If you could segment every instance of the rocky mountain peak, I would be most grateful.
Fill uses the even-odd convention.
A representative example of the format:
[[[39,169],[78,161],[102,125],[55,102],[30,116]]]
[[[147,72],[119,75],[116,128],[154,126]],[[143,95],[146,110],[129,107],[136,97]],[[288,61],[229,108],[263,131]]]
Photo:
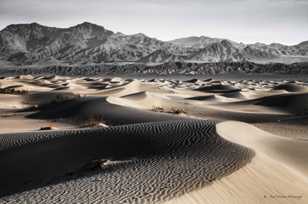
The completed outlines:
[[[262,43],[248,44],[238,43],[230,40],[218,38],[213,38],[205,36],[194,36],[177,39],[165,42],[157,39],[149,37],[142,33],[127,35],[120,33],[115,33],[99,25],[88,22],[83,23],[67,28],[56,28],[41,25],[37,23],[9,25],[0,32],[0,62],[5,62],[5,64],[28,65],[43,64],[47,62],[54,62],[68,64],[114,62],[130,62],[161,63],[171,61],[217,62],[228,61],[226,62],[251,61],[261,63],[276,62],[283,58],[283,62],[287,62],[291,59],[293,59],[289,62],[308,61],[308,41],[306,41],[294,46],[289,46],[276,43],[268,45]]]

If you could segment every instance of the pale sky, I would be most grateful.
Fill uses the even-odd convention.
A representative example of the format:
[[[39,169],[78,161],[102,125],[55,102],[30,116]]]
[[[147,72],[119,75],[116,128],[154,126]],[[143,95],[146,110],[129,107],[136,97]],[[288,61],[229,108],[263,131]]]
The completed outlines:
[[[127,34],[142,33],[163,40],[171,40],[177,38],[191,36],[203,36],[225,38],[239,42],[250,43],[261,42],[268,43],[277,42],[291,45],[308,40],[308,0],[194,0],[90,0],[0,0],[0,30],[10,24],[28,23],[35,22],[48,26],[59,27],[69,27],[87,21],[101,25],[110,30]]]

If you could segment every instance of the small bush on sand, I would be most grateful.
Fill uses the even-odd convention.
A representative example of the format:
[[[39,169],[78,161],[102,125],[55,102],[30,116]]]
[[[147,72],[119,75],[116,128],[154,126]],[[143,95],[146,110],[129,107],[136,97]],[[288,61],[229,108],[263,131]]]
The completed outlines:
[[[162,107],[154,106],[153,107],[151,110],[151,111],[156,112],[165,112],[165,111]]]
[[[183,109],[177,108],[178,107],[173,107],[166,109],[163,108],[158,106],[154,106],[151,110],[151,111],[158,112],[170,113],[175,114],[184,114],[187,112]]]
[[[108,127],[108,125],[106,125],[106,123],[103,118],[103,116],[99,114],[96,114],[89,117],[82,121],[78,121],[80,124],[81,122],[81,128],[94,127]]]

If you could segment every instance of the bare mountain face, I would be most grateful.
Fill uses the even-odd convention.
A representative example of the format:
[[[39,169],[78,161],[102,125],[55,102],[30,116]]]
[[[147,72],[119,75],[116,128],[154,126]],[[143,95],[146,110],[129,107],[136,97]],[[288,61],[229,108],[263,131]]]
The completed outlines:
[[[5,66],[28,65],[72,64],[88,64],[110,62],[131,62],[154,63],[160,63],[176,61],[199,62],[244,62],[248,61],[260,63],[277,62],[288,63],[308,61],[308,41],[294,46],[288,46],[280,44],[272,44],[268,45],[259,43],[247,45],[224,39],[211,38],[202,36],[177,39],[172,41],[166,42],[151,38],[143,34],[126,35],[121,33],[115,33],[100,26],[86,22],[69,28],[56,28],[43,26],[36,23],[26,24],[11,25],[0,31],[0,65]]]

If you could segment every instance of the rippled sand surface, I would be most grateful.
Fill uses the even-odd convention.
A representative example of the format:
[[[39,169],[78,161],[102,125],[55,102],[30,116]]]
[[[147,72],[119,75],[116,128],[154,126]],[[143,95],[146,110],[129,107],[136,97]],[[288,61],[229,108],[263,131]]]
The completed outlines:
[[[293,203],[307,203],[308,194],[307,165],[308,142],[307,138],[308,126],[308,86],[305,81],[235,80],[217,80],[207,79],[177,80],[155,79],[140,80],[133,79],[94,77],[29,76],[7,77],[0,80],[0,160],[6,168],[1,172],[1,194],[0,203],[109,203]]]

